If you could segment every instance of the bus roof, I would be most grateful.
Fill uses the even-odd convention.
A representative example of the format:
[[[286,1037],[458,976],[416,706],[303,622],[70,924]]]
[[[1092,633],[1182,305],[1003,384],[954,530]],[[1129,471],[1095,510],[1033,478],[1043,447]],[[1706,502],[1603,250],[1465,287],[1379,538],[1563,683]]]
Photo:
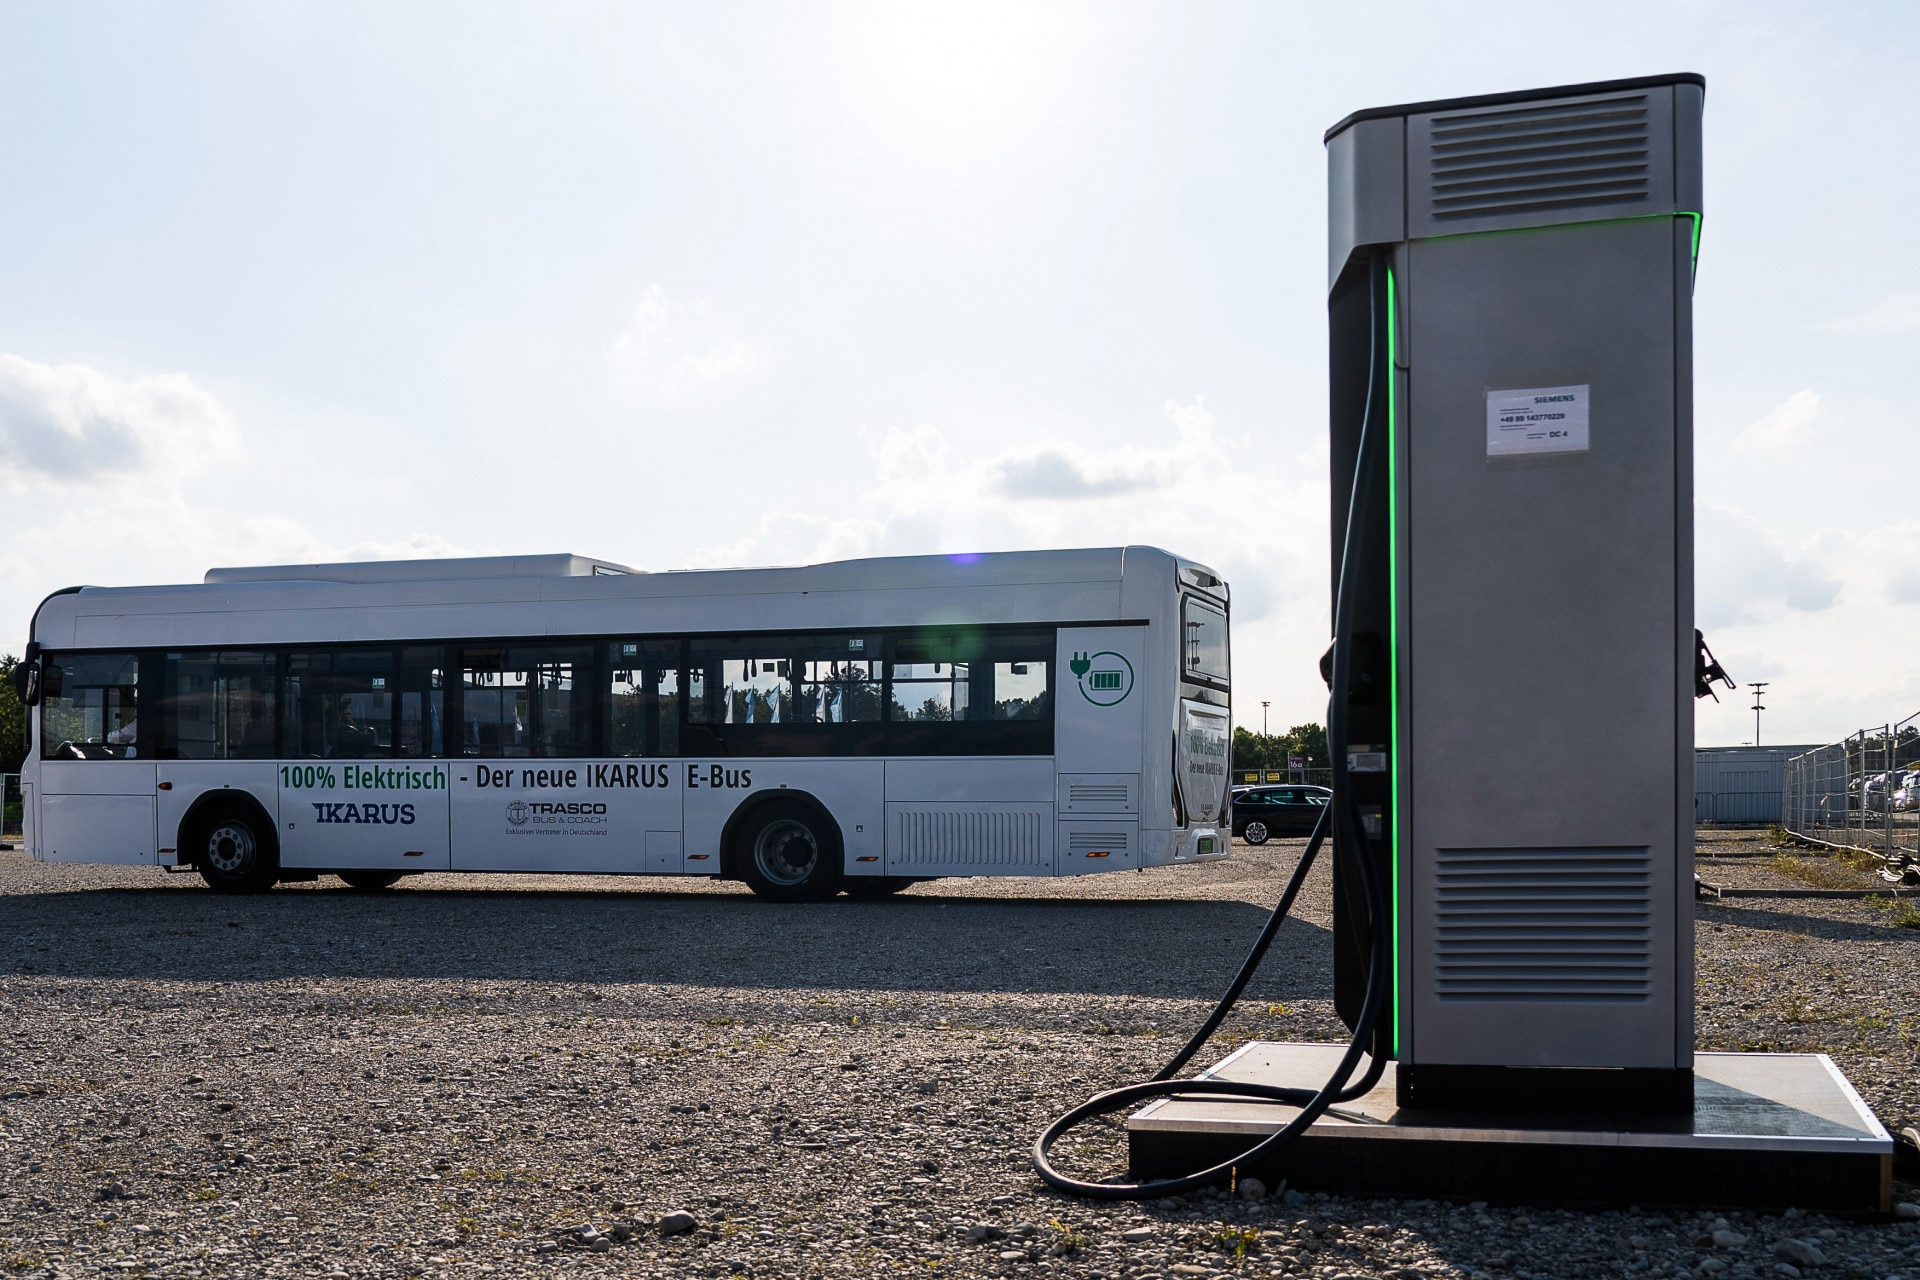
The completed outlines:
[[[458,579],[629,575],[647,572],[611,561],[563,553],[557,554],[344,562],[212,568],[204,575],[204,584],[243,582],[290,582],[295,581],[348,583],[442,581]]]
[[[1139,620],[1159,615],[1175,586],[1198,587],[1225,599],[1226,586],[1213,571],[1150,546],[855,559],[794,567],[645,572],[610,561],[565,554],[211,569],[202,584],[68,590],[42,602],[31,638],[52,649],[351,642],[493,636],[833,629],[845,627]]]

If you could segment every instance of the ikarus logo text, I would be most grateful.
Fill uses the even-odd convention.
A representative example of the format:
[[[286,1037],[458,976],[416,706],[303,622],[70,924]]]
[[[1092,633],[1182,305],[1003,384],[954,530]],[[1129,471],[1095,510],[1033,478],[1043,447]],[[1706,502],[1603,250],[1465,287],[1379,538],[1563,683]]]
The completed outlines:
[[[1084,697],[1094,705],[1109,706],[1122,702],[1130,693],[1134,683],[1134,671],[1129,661],[1122,655],[1108,650],[1090,654],[1083,652],[1075,652],[1069,664]]]

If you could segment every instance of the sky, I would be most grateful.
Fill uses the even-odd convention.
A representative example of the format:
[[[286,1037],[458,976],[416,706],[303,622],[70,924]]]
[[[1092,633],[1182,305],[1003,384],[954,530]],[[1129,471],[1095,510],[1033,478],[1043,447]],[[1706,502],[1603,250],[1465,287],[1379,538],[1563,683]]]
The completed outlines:
[[[0,3],[0,651],[19,652],[36,602],[58,586],[197,581],[209,566],[377,557],[574,551],[652,569],[803,563],[851,556],[1148,543],[1212,564],[1233,584],[1237,721],[1276,730],[1323,715],[1316,661],[1328,638],[1324,128],[1363,106],[1685,70],[1706,76],[1704,233],[1695,295],[1697,619],[1737,681],[1768,680],[1762,742],[1819,743],[1920,711],[1920,520],[1912,485],[1920,263],[1913,226],[1920,6],[1893,4],[913,4]],[[1699,707],[1702,746],[1754,740],[1746,691]]]

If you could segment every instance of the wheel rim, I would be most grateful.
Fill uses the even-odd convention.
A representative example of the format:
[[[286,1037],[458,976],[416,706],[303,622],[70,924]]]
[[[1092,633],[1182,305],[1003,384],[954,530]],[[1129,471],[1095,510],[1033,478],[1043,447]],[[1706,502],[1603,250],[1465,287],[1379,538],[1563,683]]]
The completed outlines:
[[[227,875],[243,873],[251,867],[254,861],[256,848],[253,833],[245,824],[231,820],[216,827],[209,834],[206,851],[208,863],[214,870]]]
[[[806,881],[819,863],[819,846],[813,832],[803,823],[790,819],[782,819],[770,823],[762,829],[756,839],[753,853],[757,870],[769,881],[784,886],[796,886]]]
[[[1249,842],[1255,844],[1264,843],[1268,837],[1268,830],[1265,824],[1260,822],[1250,822],[1245,828],[1245,834]]]

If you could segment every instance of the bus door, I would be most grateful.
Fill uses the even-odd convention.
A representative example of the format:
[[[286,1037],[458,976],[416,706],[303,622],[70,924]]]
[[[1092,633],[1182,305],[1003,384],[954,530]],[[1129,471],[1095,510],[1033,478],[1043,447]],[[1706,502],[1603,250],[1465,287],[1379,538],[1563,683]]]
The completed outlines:
[[[141,718],[140,660],[133,654],[48,655],[43,672],[42,701],[37,710],[41,730],[38,787],[37,855],[41,860],[110,863],[152,863],[156,861],[156,780],[150,745],[143,750],[141,731],[152,727]]]
[[[345,647],[287,653],[281,698],[279,759],[273,764],[279,793],[282,866],[331,869],[378,869],[414,872],[449,870],[449,781],[457,762],[433,758],[444,748],[442,650],[431,646],[395,650]]]

